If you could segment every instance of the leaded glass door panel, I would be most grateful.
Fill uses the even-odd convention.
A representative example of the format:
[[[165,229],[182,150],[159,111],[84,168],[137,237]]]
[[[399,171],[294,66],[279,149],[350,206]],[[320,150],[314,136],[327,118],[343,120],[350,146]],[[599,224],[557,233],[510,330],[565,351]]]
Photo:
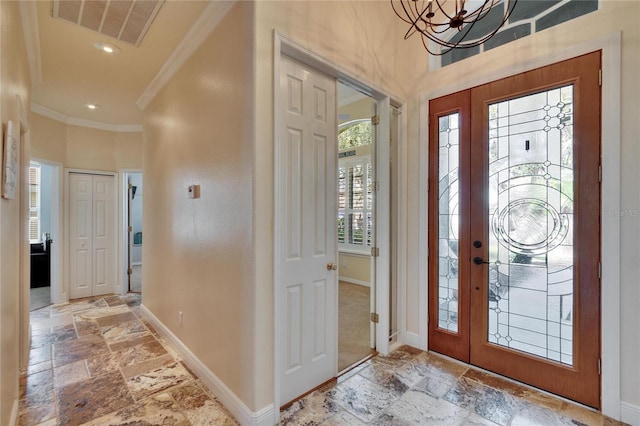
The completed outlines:
[[[430,267],[431,288],[438,286],[438,310],[430,318],[441,333],[430,333],[430,348],[438,350],[431,340],[442,334],[455,335],[458,344],[467,343],[468,358],[448,354],[476,365],[594,407],[600,406],[599,354],[600,350],[600,285],[598,273],[600,242],[600,92],[599,83],[600,53],[596,52],[468,90],[470,138],[460,136],[457,149],[452,142],[452,114],[464,115],[464,105],[456,111],[439,111],[438,119],[438,203],[429,220],[438,222],[437,266],[431,260]],[[468,162],[468,172],[463,171],[465,158]],[[429,308],[434,309],[434,293]],[[430,249],[434,242],[433,234],[430,238]],[[430,202],[435,199],[430,189]]]

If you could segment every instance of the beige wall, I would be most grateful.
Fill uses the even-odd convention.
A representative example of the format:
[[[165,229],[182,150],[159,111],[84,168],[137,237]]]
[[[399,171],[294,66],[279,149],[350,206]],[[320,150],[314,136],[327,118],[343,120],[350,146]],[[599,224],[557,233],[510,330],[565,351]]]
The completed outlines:
[[[341,252],[339,254],[339,272],[340,280],[362,284],[366,283],[370,285],[371,267],[371,256],[359,255]]]
[[[368,97],[367,97],[358,101],[339,107],[338,112],[339,115],[344,114],[348,114],[350,118],[346,119],[339,119],[338,125],[339,124],[358,119],[369,118],[373,115],[373,111],[374,100]]]
[[[640,63],[640,1],[610,1],[600,1],[600,10],[434,72],[428,73],[428,56],[424,54],[422,45],[418,39],[408,40],[403,46],[402,56],[413,60],[406,73],[415,86],[409,94],[408,113],[408,194],[419,194],[419,177],[420,121],[425,119],[419,115],[419,95],[439,90],[473,78],[477,75],[501,71],[517,65],[529,63],[533,58],[544,57],[582,43],[614,33],[622,31],[622,96],[621,197],[621,211],[636,212],[640,211],[640,192],[637,187],[640,180],[640,145],[637,138],[640,133],[640,80],[637,76]],[[640,221],[631,215],[622,216],[622,238],[620,242],[621,288],[621,304],[620,308],[622,345],[621,349],[622,391],[622,401],[640,406],[640,326],[640,287],[638,283],[640,252]],[[418,282],[418,270],[421,260],[416,256],[421,240],[417,232],[409,233],[408,252],[410,256],[407,272],[407,306],[406,321],[409,331],[418,333],[418,289],[423,283]],[[417,197],[409,197],[409,229],[417,229],[418,211]],[[607,145],[607,135],[603,135],[603,150]],[[392,37],[401,37],[403,32],[399,32]]]
[[[62,164],[66,164],[66,158],[67,148],[66,144],[67,134],[67,125],[63,123],[32,112],[31,119],[31,156],[40,159],[44,159]]]
[[[40,159],[58,162],[67,168],[107,171],[117,171],[121,169],[142,169],[142,132],[116,132],[66,124],[38,114],[32,114],[32,142],[31,157]]]
[[[255,402],[256,377],[255,360],[269,354],[269,349],[255,346],[255,286],[253,248],[253,137],[252,2],[238,2],[213,32],[172,78],[146,109],[144,124],[144,210],[145,243],[143,247],[143,304],[161,321],[219,378],[252,410],[259,409]],[[187,187],[192,184],[201,184],[201,198],[187,200]],[[178,311],[184,312],[183,325],[178,324]]]
[[[21,243],[27,244],[26,235],[21,239],[20,232],[20,207],[24,200],[18,190],[14,200],[0,199],[0,361],[0,424],[9,425],[12,410],[18,399],[19,355],[19,318],[21,314],[20,305],[20,257]],[[0,7],[0,121],[4,127],[10,119],[16,127],[15,135],[18,136],[20,114],[16,96],[20,96],[24,106],[29,106],[30,99],[28,67],[17,1],[1,1]],[[28,133],[22,142],[20,155],[24,158],[29,155]],[[26,171],[24,162],[20,174],[24,175]],[[20,176],[17,185],[22,185]]]
[[[117,132],[115,135],[115,162],[117,170],[126,169],[142,169],[143,163],[143,137],[142,132]]]

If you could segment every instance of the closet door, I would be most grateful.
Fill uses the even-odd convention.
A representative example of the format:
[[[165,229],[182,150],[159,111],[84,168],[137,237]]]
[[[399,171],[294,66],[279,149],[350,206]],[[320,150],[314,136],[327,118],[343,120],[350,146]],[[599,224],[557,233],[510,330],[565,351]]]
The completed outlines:
[[[114,176],[93,175],[93,216],[92,220],[93,226],[93,238],[92,244],[93,248],[92,263],[93,269],[92,296],[114,292],[115,286],[115,234],[114,193]]]
[[[69,272],[70,286],[70,299],[92,296],[92,276],[93,262],[92,258],[93,248],[93,179],[92,175],[70,173],[69,178],[70,202],[69,207],[70,247],[70,268]]]
[[[115,224],[114,203],[114,176],[69,173],[69,238],[70,250],[69,271],[70,295],[71,299],[93,296],[113,292],[115,281]]]

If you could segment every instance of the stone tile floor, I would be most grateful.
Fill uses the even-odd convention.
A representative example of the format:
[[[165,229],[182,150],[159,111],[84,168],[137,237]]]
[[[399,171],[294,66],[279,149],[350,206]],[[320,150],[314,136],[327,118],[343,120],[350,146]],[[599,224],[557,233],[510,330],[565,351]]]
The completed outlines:
[[[47,307],[31,312],[32,342],[27,376],[21,377],[19,415],[18,424],[22,426],[41,425],[185,425],[237,425],[230,414],[162,341],[155,331],[140,316],[140,294],[129,294],[124,296],[106,296],[77,300],[70,304]]]
[[[237,425],[230,414],[140,316],[140,295],[134,293],[123,296],[106,296],[79,300],[69,304],[42,308],[31,313],[32,341],[28,372],[21,380],[20,393],[19,426],[83,425],[195,425]],[[620,424],[593,411],[439,356],[405,346],[386,356],[378,356],[355,368],[334,382],[297,401],[281,412],[282,425],[446,425],[616,425]]]
[[[386,356],[378,356],[357,367],[341,377],[334,383],[324,386],[302,399],[295,402],[281,412],[281,425],[382,425],[397,426],[420,425],[501,425],[521,426],[584,425],[619,425],[623,424],[605,417],[597,412],[467,366],[444,357],[405,346]]]

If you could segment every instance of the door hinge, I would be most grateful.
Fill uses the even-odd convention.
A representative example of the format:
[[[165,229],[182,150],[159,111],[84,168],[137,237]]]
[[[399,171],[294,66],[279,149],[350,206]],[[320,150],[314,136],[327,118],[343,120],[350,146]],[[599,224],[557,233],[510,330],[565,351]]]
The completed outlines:
[[[130,275],[133,273],[132,267],[131,269],[130,267],[127,271],[127,274]]]
[[[373,125],[378,125],[380,123],[380,119],[379,115],[375,115],[371,117],[371,121]]]
[[[599,262],[598,265],[598,278],[601,279],[602,273],[602,269],[601,262]]]
[[[598,362],[598,374],[601,375],[601,360],[599,357]]]
[[[379,257],[379,248],[377,247],[371,247],[371,256],[374,257]]]
[[[132,232],[133,230],[132,226],[128,226],[128,232]]]
[[[602,86],[602,69],[600,69],[599,72],[599,86]]]
[[[602,167],[600,164],[599,168],[599,172],[598,170],[599,176],[599,182],[602,182]]]
[[[379,315],[376,313],[372,313],[371,312],[370,317],[371,322],[376,323],[376,324],[379,323]]]
[[[374,191],[379,191],[380,189],[380,183],[379,181],[375,181],[373,187]]]

